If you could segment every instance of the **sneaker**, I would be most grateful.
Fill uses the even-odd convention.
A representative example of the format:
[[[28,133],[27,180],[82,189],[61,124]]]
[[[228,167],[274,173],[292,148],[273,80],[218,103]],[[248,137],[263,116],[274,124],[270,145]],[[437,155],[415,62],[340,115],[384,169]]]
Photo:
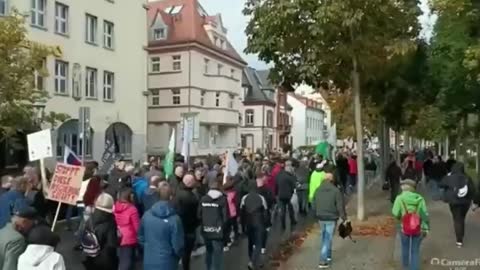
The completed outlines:
[[[227,246],[226,245],[223,249],[224,253],[225,252],[229,251],[230,248]]]
[[[332,262],[332,258],[327,258],[327,262],[330,263]]]
[[[318,266],[319,269],[326,269],[330,267],[331,266],[327,263],[320,263]]]
[[[462,248],[463,247],[463,243],[461,242],[457,242],[456,245],[458,248]]]
[[[253,270],[254,269],[253,264],[252,262],[249,262],[247,266],[247,267],[249,270]]]
[[[266,248],[262,248],[261,250],[261,254],[264,255],[266,254]]]

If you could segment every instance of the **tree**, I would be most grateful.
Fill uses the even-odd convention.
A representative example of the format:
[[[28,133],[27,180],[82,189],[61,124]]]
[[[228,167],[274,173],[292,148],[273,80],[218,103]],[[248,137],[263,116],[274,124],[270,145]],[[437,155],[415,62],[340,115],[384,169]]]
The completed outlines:
[[[50,55],[56,54],[57,48],[42,45],[28,40],[25,27],[25,17],[14,10],[11,16],[1,17],[0,20],[0,139],[5,138],[14,134],[19,130],[32,128],[35,125],[39,125],[35,121],[35,105],[44,103],[48,98],[47,91],[36,89],[34,81],[36,72],[41,76],[47,76],[48,72],[43,67],[42,63],[45,58]],[[63,114],[50,113],[47,118],[50,123],[66,119],[67,115]]]
[[[405,53],[414,48],[419,29],[417,17],[420,13],[416,0],[399,1],[381,0],[293,0],[289,1],[275,0],[248,0],[244,13],[251,18],[246,30],[248,38],[247,53],[257,53],[261,60],[274,63],[271,79],[275,81],[304,82],[316,86],[325,81],[333,81],[335,85],[341,89],[352,89],[355,112],[355,125],[358,148],[358,216],[360,220],[364,219],[364,188],[363,127],[361,119],[361,84],[383,70],[390,62],[392,56]]]

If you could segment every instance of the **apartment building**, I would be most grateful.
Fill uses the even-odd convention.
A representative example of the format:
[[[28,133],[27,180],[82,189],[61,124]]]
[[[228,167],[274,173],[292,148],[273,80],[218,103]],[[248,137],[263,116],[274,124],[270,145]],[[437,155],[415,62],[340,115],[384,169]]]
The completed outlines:
[[[150,1],[148,8],[148,72],[148,153],[153,154],[162,154],[166,152],[171,131],[175,129],[177,136],[177,149],[181,149],[184,138],[182,130],[183,126],[182,120],[187,115],[192,118],[193,136],[187,139],[191,140],[189,150],[191,156],[204,156],[208,154],[216,154],[235,149],[240,146],[240,135],[239,128],[242,86],[242,73],[247,64],[236,51],[228,40],[227,33],[220,14],[210,16],[197,0],[165,0],[161,1]]]
[[[38,104],[45,115],[51,111],[68,114],[71,118],[53,130],[55,152],[58,159],[62,158],[65,146],[69,147],[82,156],[82,145],[85,144],[85,158],[100,161],[107,141],[111,141],[115,136],[119,144],[119,150],[124,159],[136,161],[144,158],[146,151],[146,79],[147,55],[145,49],[147,42],[147,32],[143,31],[147,17],[146,2],[141,0],[120,1],[116,0],[29,0],[0,0],[0,16],[7,16],[15,9],[26,15],[28,36],[31,41],[58,47],[58,54],[44,60],[45,69],[50,73],[48,77],[35,77],[36,87],[46,90],[51,98],[44,104]],[[90,107],[90,132],[84,136],[79,135],[79,107]]]

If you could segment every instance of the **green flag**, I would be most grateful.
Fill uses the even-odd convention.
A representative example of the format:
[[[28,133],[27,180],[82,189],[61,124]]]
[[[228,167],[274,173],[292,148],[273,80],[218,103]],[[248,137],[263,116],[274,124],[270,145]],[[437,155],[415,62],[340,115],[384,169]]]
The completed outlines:
[[[318,144],[317,145],[315,149],[315,153],[317,154],[321,154],[324,158],[324,159],[328,159],[330,158],[329,151],[329,146],[328,142],[322,142]]]
[[[164,165],[163,163],[164,168],[165,176],[167,179],[172,175],[173,175],[174,168],[175,148],[175,129],[173,129],[172,132],[169,144],[168,151],[164,160]]]

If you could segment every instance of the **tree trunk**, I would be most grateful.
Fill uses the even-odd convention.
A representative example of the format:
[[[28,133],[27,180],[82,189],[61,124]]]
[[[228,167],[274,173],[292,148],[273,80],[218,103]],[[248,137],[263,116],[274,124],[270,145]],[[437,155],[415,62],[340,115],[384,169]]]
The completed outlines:
[[[357,60],[354,56],[353,58],[353,68],[352,72],[353,90],[354,97],[355,117],[355,126],[357,142],[357,165],[358,169],[357,180],[358,197],[357,214],[357,220],[365,220],[364,194],[365,190],[364,165],[363,132],[363,127],[361,117],[360,80],[360,76],[358,71]]]
[[[382,180],[385,179],[385,172],[387,165],[385,157],[385,153],[384,149],[386,148],[386,143],[384,139],[384,126],[385,124],[383,118],[380,118],[379,120],[377,136],[379,143],[379,150],[380,162],[379,166],[380,174]]]
[[[449,138],[447,134],[445,141],[445,145],[444,156],[446,161],[448,159],[450,154],[450,151],[449,146],[450,148],[449,142]]]

